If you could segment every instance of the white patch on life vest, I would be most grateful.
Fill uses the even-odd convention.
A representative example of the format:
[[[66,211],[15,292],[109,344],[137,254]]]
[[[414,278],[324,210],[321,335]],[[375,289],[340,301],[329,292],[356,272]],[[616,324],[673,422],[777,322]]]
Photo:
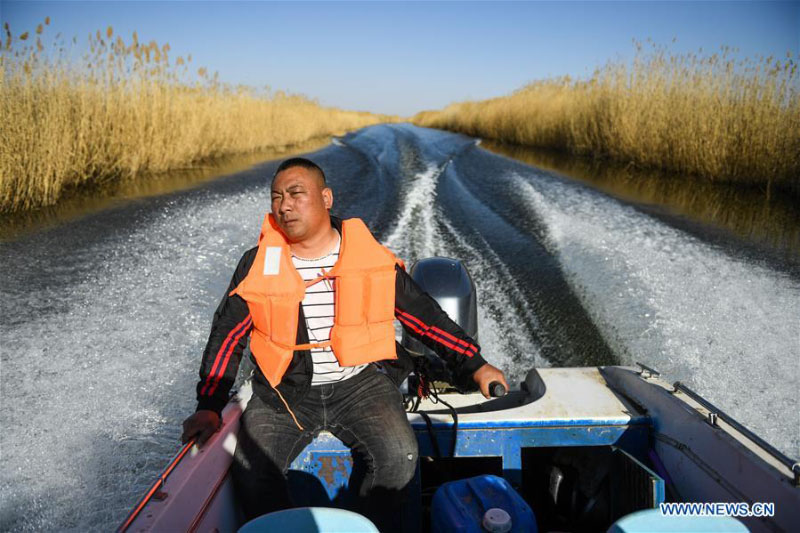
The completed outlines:
[[[266,247],[263,274],[265,275],[275,275],[279,274],[281,251],[281,247]]]

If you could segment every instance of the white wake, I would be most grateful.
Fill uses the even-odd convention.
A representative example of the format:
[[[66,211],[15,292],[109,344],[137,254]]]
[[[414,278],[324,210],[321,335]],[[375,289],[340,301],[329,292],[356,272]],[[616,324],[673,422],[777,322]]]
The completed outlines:
[[[525,298],[514,284],[509,283],[511,276],[506,266],[481,236],[474,237],[480,241],[477,247],[471,244],[452,224],[436,205],[436,189],[439,178],[446,166],[431,164],[422,172],[418,173],[409,180],[409,185],[395,222],[383,243],[406,261],[409,269],[416,260],[435,256],[450,257],[464,262],[478,288],[478,329],[482,355],[491,363],[502,369],[510,377],[523,377],[530,366],[547,366],[525,322],[514,309],[521,309],[529,323],[537,323],[534,314],[524,304]]]
[[[547,178],[515,175],[510,181],[529,206],[530,216],[540,219],[547,229],[546,244],[557,257],[567,278],[611,347],[627,363],[639,361],[656,368],[670,380],[681,380],[790,456],[800,457],[800,414],[796,408],[800,381],[800,283],[785,274],[731,255],[619,202],[582,187]]]
[[[62,269],[85,258],[98,264],[85,279],[71,286],[45,286],[36,293],[37,307],[58,306],[58,313],[41,313],[22,302],[11,307],[19,316],[4,323],[2,357],[2,433],[0,530],[29,531],[108,531],[116,527],[179,447],[181,421],[194,411],[197,374],[214,309],[221,298],[241,252],[254,245],[267,198],[264,194],[205,195],[178,206],[168,204],[133,229],[75,251],[51,247],[51,256],[29,258]]]

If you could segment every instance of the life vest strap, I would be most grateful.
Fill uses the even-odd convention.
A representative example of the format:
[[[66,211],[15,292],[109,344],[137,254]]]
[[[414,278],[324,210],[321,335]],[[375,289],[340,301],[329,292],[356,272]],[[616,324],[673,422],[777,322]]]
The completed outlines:
[[[325,279],[333,279],[336,277],[328,274],[333,270],[329,269],[326,273],[323,268],[322,270],[323,274],[311,280],[305,281],[305,287],[306,289]]]
[[[309,350],[319,348],[324,348],[332,345],[332,341],[329,340],[327,341],[315,343],[308,343],[296,345],[287,345],[277,342],[273,340],[272,342],[277,345],[281,348],[287,350],[295,351],[300,350]]]
[[[323,348],[328,347],[332,345],[332,341],[328,340],[323,342],[302,344],[292,346],[293,350],[309,350],[319,348]]]

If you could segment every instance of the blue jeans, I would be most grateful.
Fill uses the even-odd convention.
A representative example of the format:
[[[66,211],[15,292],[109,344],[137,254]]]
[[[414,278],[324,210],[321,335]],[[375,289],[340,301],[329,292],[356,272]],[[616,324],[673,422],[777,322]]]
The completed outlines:
[[[291,408],[304,430],[299,429],[285,407],[277,410],[254,394],[243,413],[232,470],[235,491],[248,520],[263,514],[292,506],[287,489],[286,476],[290,464],[309,443],[323,430],[329,431],[361,456],[367,469],[358,491],[360,502],[359,510],[371,519],[383,531],[396,529],[400,522],[398,517],[406,490],[415,473],[418,455],[417,442],[402,405],[402,395],[392,380],[370,365],[357,375],[340,383],[313,386],[302,402]]]

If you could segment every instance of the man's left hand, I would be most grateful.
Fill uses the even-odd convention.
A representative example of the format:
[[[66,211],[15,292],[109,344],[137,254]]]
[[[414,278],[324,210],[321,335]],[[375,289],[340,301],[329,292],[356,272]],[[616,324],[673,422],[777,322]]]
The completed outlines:
[[[487,363],[480,367],[473,375],[473,379],[478,385],[485,398],[490,398],[489,385],[495,381],[502,383],[508,392],[510,388],[502,371],[495,367]]]

